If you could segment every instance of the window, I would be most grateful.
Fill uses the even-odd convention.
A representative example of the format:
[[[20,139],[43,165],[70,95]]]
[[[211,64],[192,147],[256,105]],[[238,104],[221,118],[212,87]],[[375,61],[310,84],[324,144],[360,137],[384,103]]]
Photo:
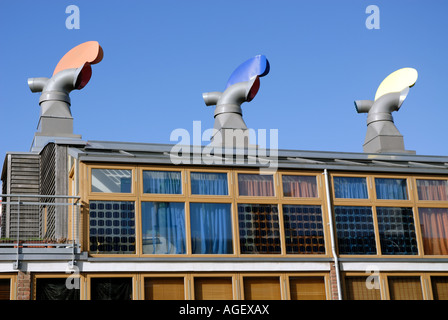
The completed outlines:
[[[324,236],[321,207],[317,206],[287,205],[283,205],[283,212],[285,235],[286,253],[291,254],[325,254]]]
[[[418,196],[419,200],[445,201],[448,201],[448,180],[426,180],[416,179],[417,185]]]
[[[191,193],[195,195],[228,195],[228,190],[227,173],[220,173],[198,172],[191,172],[190,179],[191,177]]]
[[[118,278],[112,277],[114,278],[91,278],[90,284],[91,290],[91,300],[132,300],[132,278],[128,277]]]
[[[362,177],[334,177],[333,182],[334,180],[334,189],[335,197],[338,198],[363,199],[368,199],[368,194],[367,187],[366,178]]]
[[[233,300],[232,278],[228,277],[194,277],[194,288],[195,300]]]
[[[388,277],[388,281],[390,294],[390,300],[423,300],[423,295],[420,281],[420,277],[416,276],[415,277],[409,276],[411,277]]]
[[[448,277],[446,276],[433,276],[435,277],[431,277],[431,279],[433,295],[434,300],[448,300]]]
[[[401,179],[379,178],[375,178],[375,183],[376,189],[377,199],[387,199],[404,200],[408,199],[406,179]]]
[[[80,290],[75,288],[71,289],[67,288],[66,282],[68,278],[36,278],[36,300],[80,300]]]
[[[367,277],[349,277],[345,278],[346,296],[347,300],[381,300],[380,288],[370,287],[368,286],[368,282]]]
[[[340,254],[376,254],[376,250],[374,226],[372,215],[372,211],[370,207],[365,207],[335,206],[335,220],[339,251]]]
[[[275,195],[274,188],[273,175],[244,174],[238,174],[238,180],[239,196],[262,196],[266,197]]]
[[[417,244],[414,223],[412,208],[377,207],[377,213],[379,233],[381,246],[382,255],[414,255],[418,254]]]
[[[11,280],[9,279],[0,279],[0,300],[10,300],[10,292]]]
[[[168,202],[141,202],[143,254],[182,254],[186,253],[185,218],[185,207],[184,203]]]
[[[278,209],[276,205],[260,204],[238,204],[238,212],[240,239],[241,254],[279,254],[281,253]]]
[[[182,194],[182,185],[181,172],[175,171],[143,171],[143,187],[144,193],[158,194]]]
[[[116,169],[92,169],[91,174],[92,181],[91,182],[91,192],[116,193],[131,193],[132,185],[132,170]]]
[[[192,254],[229,254],[233,253],[232,234],[231,209],[231,204],[221,203],[190,203],[191,237]]]
[[[280,282],[278,277],[243,277],[244,289],[244,300],[281,300]]]
[[[133,202],[123,201],[90,201],[89,221],[90,227],[90,252],[95,253],[120,254],[126,254],[135,253],[135,211]]]
[[[291,300],[326,300],[325,282],[323,277],[291,277],[289,280],[290,288]]]
[[[448,255],[448,208],[418,208],[419,214],[424,253],[424,254],[431,255]]]
[[[180,277],[164,277],[160,278],[144,278],[144,296],[145,300],[185,300],[184,285],[184,278]]]
[[[282,175],[283,195],[286,197],[311,198],[316,198],[318,197],[316,177],[314,176],[304,176],[286,175]]]

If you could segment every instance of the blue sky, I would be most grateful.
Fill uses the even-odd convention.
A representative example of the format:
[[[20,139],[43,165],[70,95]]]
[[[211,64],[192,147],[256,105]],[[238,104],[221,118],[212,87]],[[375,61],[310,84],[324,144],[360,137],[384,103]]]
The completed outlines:
[[[399,0],[388,1],[372,0],[309,1],[295,0],[231,0],[221,1],[203,0],[57,1],[51,0],[29,1],[10,1],[0,0],[0,158],[8,151],[29,151],[39,118],[39,93],[31,93],[27,84],[28,77],[50,77],[57,63],[68,50],[85,41],[97,40],[104,49],[104,60],[94,66],[91,80],[85,89],[71,93],[74,134],[80,134],[84,140],[98,140],[157,143],[172,143],[169,136],[174,129],[183,128],[192,132],[193,121],[201,121],[203,130],[213,127],[213,107],[206,107],[202,98],[202,92],[223,90],[229,76],[240,63],[258,54],[264,54],[270,60],[271,72],[261,80],[261,90],[252,102],[243,104],[243,116],[247,126],[254,129],[278,129],[278,142],[281,149],[361,152],[366,132],[366,114],[357,114],[352,101],[360,99],[373,99],[378,85],[391,72],[404,67],[412,67],[418,69],[419,77],[399,112],[393,112],[395,124],[404,137],[406,150],[414,150],[420,155],[448,155],[447,104],[445,96],[448,84],[447,1]],[[375,4],[380,10],[380,30],[366,29],[366,7]],[[80,11],[80,29],[67,29],[65,23],[68,15],[65,11],[68,5],[77,5]]]

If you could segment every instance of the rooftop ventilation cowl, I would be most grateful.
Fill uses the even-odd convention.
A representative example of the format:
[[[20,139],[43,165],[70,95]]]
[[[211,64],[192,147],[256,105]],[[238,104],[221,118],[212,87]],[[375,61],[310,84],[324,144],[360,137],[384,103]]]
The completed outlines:
[[[73,119],[70,108],[71,104],[70,96],[70,92],[74,90],[80,90],[86,86],[90,79],[92,74],[92,70],[91,65],[98,63],[103,59],[103,51],[100,45],[95,41],[90,41],[81,44],[75,47],[65,54],[56,67],[51,78],[28,78],[28,86],[32,92],[42,92],[39,100],[40,110],[40,116],[38,126],[38,131],[35,135],[32,148],[32,151],[38,151],[50,140],[56,138],[74,138],[79,139],[81,136],[73,134]]]
[[[412,68],[403,68],[392,73],[383,80],[377,90],[374,101],[370,100],[359,100],[355,101],[355,106],[358,113],[368,113],[367,120],[367,131],[363,147],[363,151],[367,153],[410,153],[415,154],[415,151],[411,151],[405,150],[403,137],[395,126],[392,115],[392,111],[398,111],[409,93],[409,89],[415,84],[418,74],[416,70]]]
[[[245,102],[249,102],[254,99],[260,87],[260,78],[268,74],[270,69],[270,63],[264,55],[258,55],[241,64],[231,75],[223,92],[213,92],[203,93],[203,98],[206,105],[211,106],[216,105],[214,115],[215,121],[214,125],[215,133],[212,139],[212,144],[219,145],[235,146],[233,140],[225,142],[226,131],[233,135],[235,131],[246,131],[247,127],[242,117],[242,111],[241,104]]]

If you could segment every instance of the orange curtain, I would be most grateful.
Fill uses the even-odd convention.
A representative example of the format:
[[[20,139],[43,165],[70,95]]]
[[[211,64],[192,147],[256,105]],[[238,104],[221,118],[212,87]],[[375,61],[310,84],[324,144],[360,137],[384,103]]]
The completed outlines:
[[[430,255],[448,255],[448,209],[442,208],[419,208],[420,223],[421,225],[424,250],[424,253]]]
[[[427,200],[444,201],[448,201],[448,182],[444,180],[417,180],[417,184],[418,194],[419,200]]]
[[[264,175],[246,174],[239,174],[238,179],[239,185],[239,194],[245,196],[274,196],[274,189],[273,176],[269,175],[263,176]]]
[[[285,175],[282,177],[283,183],[283,188],[284,196],[295,197],[314,198],[318,196],[317,193],[316,177],[312,176],[291,176]]]

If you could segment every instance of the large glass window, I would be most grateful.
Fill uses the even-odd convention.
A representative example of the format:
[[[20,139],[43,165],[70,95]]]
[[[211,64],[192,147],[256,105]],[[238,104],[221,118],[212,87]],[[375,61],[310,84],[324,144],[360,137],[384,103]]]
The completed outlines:
[[[229,254],[233,253],[232,235],[231,204],[223,203],[190,203],[191,238],[192,253],[197,254]]]
[[[448,255],[448,208],[418,208],[419,213],[421,232],[422,236],[424,253],[428,255]]]
[[[412,208],[379,207],[377,207],[377,216],[382,255],[416,255],[418,252]]]
[[[180,277],[165,277],[149,278],[149,277],[144,279],[144,300],[185,300],[184,285],[184,278]]]
[[[335,206],[335,219],[339,253],[342,254],[363,254],[361,255],[370,254],[376,254],[376,250],[374,226],[371,207],[339,206]]]
[[[400,277],[388,277],[388,281],[390,294],[390,300],[423,300],[423,296],[421,284],[420,277],[416,276],[404,277]]]
[[[292,277],[289,279],[291,300],[326,300],[326,294],[324,277]]]
[[[274,186],[273,175],[244,174],[238,174],[238,180],[239,196],[262,196],[266,197],[275,195]]]
[[[183,254],[186,252],[185,219],[185,207],[184,203],[170,202],[142,202],[141,206],[142,226],[142,241],[144,254]]]
[[[96,253],[121,254],[135,253],[135,210],[133,202],[123,201],[90,201],[89,221],[90,227],[90,253]]]
[[[116,193],[131,193],[132,185],[132,170],[116,169],[92,169],[91,178],[91,192]]]
[[[144,170],[143,173],[143,185],[144,193],[157,194],[182,194],[182,185],[181,172],[175,171],[148,171]]]
[[[362,177],[334,177],[333,182],[334,180],[334,192],[336,198],[359,199],[368,199],[368,192],[367,187],[366,178]]]
[[[276,205],[262,204],[238,204],[238,212],[240,239],[240,243],[241,253],[246,254],[281,254],[280,235],[278,209]]]
[[[195,300],[233,300],[232,278],[228,277],[194,277],[194,286]]]
[[[316,177],[314,176],[303,176],[287,175],[283,175],[282,177],[283,193],[285,197],[311,198],[315,198],[318,197]]]
[[[345,280],[345,288],[346,296],[347,300],[381,300],[381,296],[379,288],[372,287],[368,285],[367,277],[346,277]]]
[[[128,277],[117,278],[113,277],[111,278],[91,278],[90,284],[91,292],[91,300],[132,300],[132,278]]]
[[[448,180],[429,180],[417,179],[417,184],[418,196],[419,200],[445,201],[448,201]]]
[[[228,190],[227,173],[220,173],[198,172],[191,172],[190,179],[191,177],[191,193],[195,195],[228,195]]]
[[[80,290],[75,288],[69,289],[66,284],[67,278],[40,278],[36,279],[36,300],[80,300]]]
[[[289,205],[283,205],[283,214],[285,234],[286,249],[286,253],[291,254],[325,254],[324,236],[321,207],[319,206]]]
[[[408,199],[406,179],[402,179],[380,178],[375,178],[375,183],[376,189],[377,199],[387,199],[404,200]]]

